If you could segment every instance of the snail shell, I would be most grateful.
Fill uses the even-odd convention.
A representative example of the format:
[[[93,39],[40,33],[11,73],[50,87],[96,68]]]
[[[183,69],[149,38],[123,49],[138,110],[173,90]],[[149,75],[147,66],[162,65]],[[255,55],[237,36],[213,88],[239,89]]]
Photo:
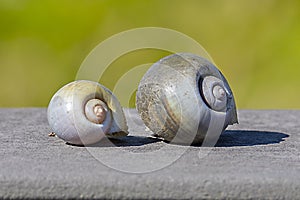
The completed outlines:
[[[49,124],[58,137],[71,144],[83,145],[96,143],[106,136],[110,138],[122,136],[126,136],[128,133],[128,129],[122,108],[116,97],[112,93],[112,92],[100,84],[95,82],[84,80],[79,80],[70,83],[64,86],[54,94],[49,104],[47,112]]]
[[[211,63],[207,60],[199,56],[188,53],[181,53],[168,56],[155,63],[146,73],[142,79],[139,85],[136,96],[136,107],[142,119],[147,127],[154,132],[154,136],[160,137],[169,142],[183,144],[201,143],[206,136],[212,117],[216,114],[222,114],[224,117],[224,122],[220,130],[224,131],[227,126],[238,122],[237,117],[235,101],[231,90],[225,78],[219,70]]]

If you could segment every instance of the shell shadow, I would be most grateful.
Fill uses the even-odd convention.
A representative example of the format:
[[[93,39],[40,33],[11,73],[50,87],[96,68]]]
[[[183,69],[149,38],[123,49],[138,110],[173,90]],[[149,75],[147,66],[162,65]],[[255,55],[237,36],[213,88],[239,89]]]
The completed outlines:
[[[285,140],[285,138],[289,137],[289,135],[283,133],[277,132],[262,131],[248,130],[227,130],[222,134],[221,134],[219,139],[216,145],[214,146],[219,147],[225,147],[246,146],[250,146],[261,145],[274,144],[279,143]]]
[[[246,146],[265,145],[270,144],[274,144],[279,143],[285,140],[289,135],[284,133],[276,132],[265,131],[245,130],[227,130],[221,134],[215,147],[227,147]],[[118,147],[141,146],[154,143],[164,141],[162,139],[151,137],[139,136],[135,136],[129,135],[131,136],[125,136],[117,139],[113,139],[103,138],[100,142],[93,144],[84,146],[87,147]],[[69,145],[75,146],[84,147],[83,145],[77,145],[66,143]],[[201,147],[201,144],[191,145],[197,147]]]
[[[84,145],[76,145],[68,143],[67,144],[69,145],[83,147],[117,147],[136,146],[141,146],[153,143],[159,142],[162,140],[155,138],[151,137],[137,136],[125,136],[117,139],[112,139],[104,138],[100,140],[102,141],[96,142],[98,143],[82,146]]]

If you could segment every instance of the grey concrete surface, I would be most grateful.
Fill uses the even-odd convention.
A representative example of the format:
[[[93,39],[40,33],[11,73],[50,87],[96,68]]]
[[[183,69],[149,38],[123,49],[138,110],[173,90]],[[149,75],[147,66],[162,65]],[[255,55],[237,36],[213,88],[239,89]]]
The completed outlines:
[[[28,108],[26,109],[0,109],[0,150],[1,154],[0,169],[0,198],[42,198],[47,199],[66,198],[77,198],[86,199],[97,198],[160,199],[174,198],[179,199],[220,198],[247,199],[251,198],[288,199],[300,199],[300,131],[299,127],[300,111],[238,111],[240,124],[230,127],[220,138],[215,147],[202,147],[198,146],[188,147],[171,144],[149,137],[150,132],[144,127],[135,110],[125,110],[130,128],[130,136],[110,142],[105,140],[89,147],[81,147],[68,145],[56,137],[49,137],[50,128],[47,122],[45,108]]]

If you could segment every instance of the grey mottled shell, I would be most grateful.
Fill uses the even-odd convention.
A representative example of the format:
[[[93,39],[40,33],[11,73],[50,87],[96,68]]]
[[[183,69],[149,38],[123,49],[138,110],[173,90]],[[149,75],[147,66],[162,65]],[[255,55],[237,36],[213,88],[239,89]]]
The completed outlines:
[[[128,133],[128,129],[122,108],[118,100],[109,90],[99,83],[83,80],[79,80],[70,83],[64,86],[58,91],[55,94],[50,101],[47,112],[49,125],[58,137],[69,143],[78,145],[95,143],[101,140],[104,136],[111,137],[126,136]],[[106,118],[100,125],[89,120],[85,114],[85,106],[90,99],[99,99],[105,103],[108,109]]]
[[[186,53],[180,53],[167,56],[156,63],[149,69],[140,82],[136,96],[136,106],[139,113],[146,126],[153,131],[154,135],[168,141],[183,144],[199,143],[203,141],[208,131],[209,125],[211,121],[211,117],[215,114],[223,114],[225,119],[222,131],[229,125],[237,123],[237,116],[234,98],[231,90],[226,80],[219,70],[211,63],[207,60],[194,54]],[[215,89],[218,94],[218,88],[220,91],[219,95],[215,94]],[[217,96],[219,99],[213,99]],[[218,87],[214,87],[217,83]]]

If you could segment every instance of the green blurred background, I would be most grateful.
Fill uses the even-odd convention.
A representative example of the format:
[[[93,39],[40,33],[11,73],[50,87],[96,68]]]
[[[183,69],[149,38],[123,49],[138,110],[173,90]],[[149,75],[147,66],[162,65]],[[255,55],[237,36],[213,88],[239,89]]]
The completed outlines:
[[[119,32],[138,27],[155,26],[173,29],[188,35],[203,45],[213,58],[230,83],[239,109],[300,109],[300,58],[300,0],[277,1],[273,0],[153,0],[129,0],[125,1],[99,0],[0,0],[0,82],[1,86],[0,99],[0,107],[27,107],[46,106],[57,89],[74,79],[81,63],[86,56],[98,43]],[[122,57],[113,64],[121,69],[122,73],[139,64],[154,62],[168,53],[156,50],[144,50],[130,53]],[[100,82],[112,89],[121,72],[116,72],[108,69],[106,77]]]

